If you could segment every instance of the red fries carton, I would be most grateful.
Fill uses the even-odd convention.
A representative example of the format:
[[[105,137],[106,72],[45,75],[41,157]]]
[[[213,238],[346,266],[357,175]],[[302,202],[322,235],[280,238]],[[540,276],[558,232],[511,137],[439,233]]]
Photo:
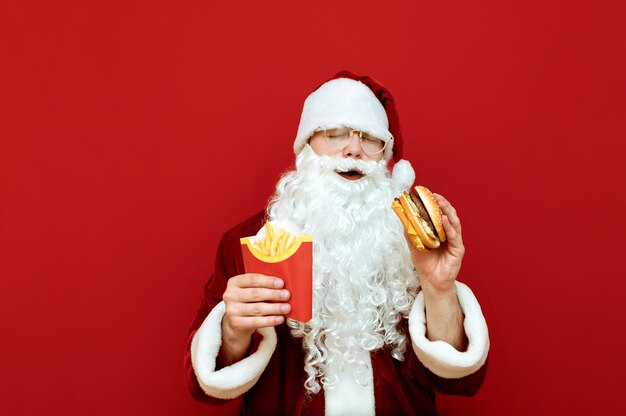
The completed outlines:
[[[312,319],[312,235],[300,235],[296,225],[290,222],[273,221],[265,226],[256,236],[241,238],[242,252],[244,265],[246,273],[256,273],[279,277],[284,280],[284,288],[290,291],[291,296],[288,302],[291,306],[291,312],[285,316],[305,323]]]

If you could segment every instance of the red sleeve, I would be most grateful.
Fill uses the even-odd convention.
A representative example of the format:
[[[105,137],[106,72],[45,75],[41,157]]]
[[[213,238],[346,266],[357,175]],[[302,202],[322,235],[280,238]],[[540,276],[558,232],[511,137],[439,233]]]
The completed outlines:
[[[419,363],[423,368],[423,372],[435,391],[446,395],[473,396],[478,392],[483,383],[486,376],[488,359],[483,366],[475,372],[462,378],[454,379],[447,379],[436,375]]]
[[[228,279],[233,276],[244,273],[240,244],[240,237],[256,234],[263,222],[263,211],[226,232],[223,236],[219,244],[216,255],[214,272],[205,285],[202,300],[189,329],[185,347],[184,362],[184,370],[186,382],[189,390],[195,399],[202,402],[214,404],[223,404],[233,401],[214,398],[209,396],[203,391],[198,382],[191,361],[191,343],[196,332],[213,308],[222,301],[222,297],[226,287]]]
[[[405,355],[406,359],[405,368],[420,384],[427,386],[439,393],[448,395],[471,396],[475,395],[478,391],[483,383],[487,372],[487,361],[475,372],[464,377],[454,379],[452,378],[444,378],[437,375],[432,372],[421,363],[410,346],[411,343],[409,335],[408,343],[409,347]]]

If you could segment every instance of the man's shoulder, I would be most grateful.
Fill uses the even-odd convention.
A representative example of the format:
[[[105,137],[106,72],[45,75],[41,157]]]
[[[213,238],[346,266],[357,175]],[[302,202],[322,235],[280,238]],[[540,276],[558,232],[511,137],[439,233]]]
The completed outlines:
[[[244,273],[244,269],[240,238],[255,235],[263,225],[265,217],[265,212],[261,211],[238,224],[228,229],[222,236],[217,249],[216,260],[216,274],[218,269],[226,279],[235,275]]]
[[[264,224],[266,219],[266,214],[264,209],[227,230],[224,234],[224,239],[237,239],[250,236],[255,235]]]

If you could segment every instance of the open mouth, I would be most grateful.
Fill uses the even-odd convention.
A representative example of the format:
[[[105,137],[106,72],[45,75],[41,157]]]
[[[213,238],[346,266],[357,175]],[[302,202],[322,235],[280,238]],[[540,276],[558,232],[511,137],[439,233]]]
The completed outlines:
[[[358,170],[351,170],[343,172],[341,171],[336,171],[337,173],[345,179],[350,180],[357,180],[361,179],[365,175]]]

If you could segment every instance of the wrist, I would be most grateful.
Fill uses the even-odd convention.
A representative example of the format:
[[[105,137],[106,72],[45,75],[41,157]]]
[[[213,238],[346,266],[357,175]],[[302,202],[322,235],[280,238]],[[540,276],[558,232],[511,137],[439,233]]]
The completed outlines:
[[[420,285],[423,293],[425,297],[434,298],[447,298],[452,296],[456,297],[457,293],[455,282],[454,280],[442,282],[438,282],[434,283],[432,279],[424,278],[424,276],[420,276]]]
[[[227,318],[223,318],[221,327],[222,329],[222,341],[217,360],[219,368],[229,365],[239,361],[245,357],[250,349],[253,331],[251,332],[245,331],[243,332],[234,330],[230,325]]]
[[[255,330],[245,330],[243,331],[234,329],[230,324],[228,318],[224,317],[221,324],[222,332],[222,338],[223,344],[227,345],[231,348],[237,350],[241,350],[245,349],[249,346],[252,334]]]

